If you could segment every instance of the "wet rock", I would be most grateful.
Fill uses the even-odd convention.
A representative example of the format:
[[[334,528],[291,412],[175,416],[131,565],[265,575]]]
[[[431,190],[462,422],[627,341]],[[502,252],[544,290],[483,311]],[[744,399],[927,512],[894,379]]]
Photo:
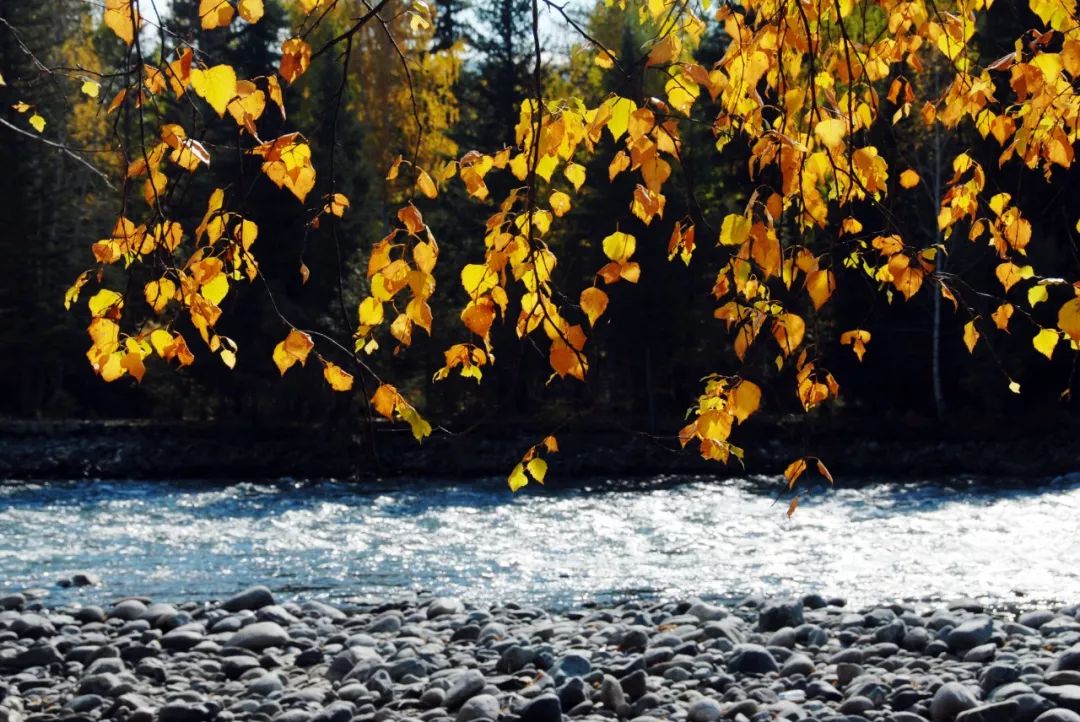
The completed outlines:
[[[494,721],[499,719],[500,706],[497,698],[489,694],[480,694],[471,698],[461,706],[456,717],[457,722],[470,722],[474,720],[484,719]]]
[[[274,597],[266,586],[256,585],[248,588],[232,596],[222,603],[222,608],[228,611],[233,612],[244,610],[254,611],[274,604]]]
[[[769,651],[760,645],[752,644],[744,644],[736,646],[726,666],[730,671],[745,674],[764,674],[780,670],[775,659]]]
[[[520,711],[521,722],[562,722],[562,710],[560,699],[552,694],[543,694],[528,702]]]
[[[427,619],[435,619],[444,616],[462,614],[465,610],[464,605],[459,599],[447,597],[434,599],[427,607]]]
[[[244,627],[233,635],[227,642],[227,646],[258,651],[273,647],[282,647],[289,642],[289,636],[280,625],[274,622],[257,622]]]
[[[960,713],[976,707],[978,703],[975,697],[966,686],[957,682],[950,682],[943,684],[935,693],[930,704],[930,713],[932,722],[953,722]]]
[[[804,620],[802,600],[779,600],[767,602],[761,610],[758,619],[758,627],[761,631],[772,632],[785,627],[795,627],[801,625]]]
[[[989,642],[993,632],[993,626],[991,617],[976,617],[959,624],[948,634],[946,642],[953,651],[965,651]]]

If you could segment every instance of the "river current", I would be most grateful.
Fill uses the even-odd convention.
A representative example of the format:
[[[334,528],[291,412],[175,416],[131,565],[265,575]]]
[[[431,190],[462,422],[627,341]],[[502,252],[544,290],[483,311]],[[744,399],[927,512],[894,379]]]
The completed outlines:
[[[596,481],[564,486],[530,487],[515,495],[501,481],[449,482],[433,480],[357,485],[326,480],[223,484],[147,481],[0,482],[0,592],[45,587],[52,602],[74,598],[99,602],[131,593],[168,601],[219,598],[258,582],[285,596],[359,602],[398,600],[425,591],[455,596],[480,604],[511,601],[557,608],[635,598],[703,598],[728,601],[750,594],[781,595],[817,592],[845,597],[854,604],[894,601],[930,602],[968,596],[1007,606],[1080,601],[1080,475],[1037,484],[959,480],[949,483],[880,481],[856,488],[822,489],[805,497],[791,520],[773,479],[662,478],[630,484]],[[57,580],[85,570],[103,578],[101,587],[69,591],[55,587]]]

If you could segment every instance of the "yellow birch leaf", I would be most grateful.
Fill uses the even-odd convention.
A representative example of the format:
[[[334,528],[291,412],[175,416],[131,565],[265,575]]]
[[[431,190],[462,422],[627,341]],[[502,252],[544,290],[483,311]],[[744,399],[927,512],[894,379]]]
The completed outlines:
[[[526,470],[538,483],[543,484],[548,469],[548,465],[546,461],[538,457],[529,461],[526,466]]]
[[[1035,336],[1032,342],[1035,349],[1049,359],[1052,359],[1053,352],[1059,339],[1059,332],[1053,329],[1043,328]]]
[[[1008,303],[1002,303],[991,315],[992,319],[999,330],[1008,331],[1009,322],[1014,312],[1014,307]]]
[[[221,64],[205,70],[196,68],[192,70],[190,78],[191,86],[197,94],[204,98],[217,113],[219,117],[223,117],[232,98],[236,96],[237,82],[235,71],[232,66]]]
[[[608,258],[618,263],[623,263],[631,257],[636,249],[636,240],[634,236],[620,231],[616,231],[603,239],[602,243],[603,251]]]
[[[1048,291],[1045,285],[1034,285],[1028,290],[1027,295],[1029,305],[1033,308],[1039,303],[1048,300]]]
[[[572,184],[575,190],[580,190],[586,179],[586,170],[584,166],[576,163],[568,163],[564,170],[564,175]]]
[[[39,133],[43,132],[46,125],[46,121],[41,115],[34,113],[28,120],[29,124]]]
[[[1058,315],[1058,327],[1074,341],[1080,340],[1080,298],[1074,298],[1061,306]]]
[[[282,44],[282,55],[279,69],[279,73],[290,85],[306,71],[310,65],[311,55],[311,49],[308,43],[300,38],[289,38]]]
[[[742,379],[732,391],[729,397],[729,409],[738,422],[742,423],[760,407],[761,391],[760,387],[752,382]]]
[[[900,174],[900,184],[903,188],[908,189],[915,187],[921,181],[919,174],[915,171],[911,169],[907,169]]]
[[[974,319],[965,324],[963,334],[963,341],[969,352],[973,354],[974,349],[980,337],[980,334],[975,325]]]
[[[788,483],[788,489],[793,488],[798,479],[807,469],[807,464],[805,458],[799,458],[789,464],[784,471],[784,476]]]
[[[847,131],[847,124],[842,120],[838,118],[831,118],[820,121],[816,124],[814,129],[814,133],[828,149],[832,150],[842,145],[844,137]]]
[[[225,0],[200,0],[198,12],[199,12],[201,29],[208,30],[228,26],[232,19],[234,14],[234,8]]]
[[[587,317],[591,326],[595,325],[596,321],[605,311],[608,305],[609,299],[607,294],[601,289],[594,287],[588,287],[581,292],[580,299],[580,304]]]
[[[741,214],[728,214],[723,220],[719,239],[720,245],[731,246],[738,246],[745,242],[749,236],[752,225],[752,220]]]
[[[816,310],[819,310],[830,298],[836,286],[835,276],[831,270],[817,270],[807,274],[806,284],[806,288]]]
[[[550,194],[549,200],[552,211],[556,217],[561,217],[571,210],[571,201],[569,195],[560,191],[556,191]]]
[[[515,492],[522,488],[528,484],[528,478],[525,474],[524,467],[520,462],[513,469],[508,478],[508,484],[512,492]]]
[[[303,366],[314,345],[309,335],[296,329],[292,329],[284,340],[275,346],[272,357],[282,375],[297,362]]]
[[[123,305],[123,298],[121,294],[108,289],[102,289],[88,300],[88,306],[93,318],[104,316],[111,308]]]
[[[136,29],[141,22],[132,0],[105,0],[103,20],[106,26],[110,28],[115,34],[129,46],[133,43]]]
[[[352,389],[354,380],[353,376],[338,366],[328,361],[324,363],[323,374],[325,380],[334,391],[342,392],[346,392]]]
[[[264,15],[264,4],[263,0],[239,0],[237,8],[239,14],[246,22],[254,24],[258,22]]]
[[[421,193],[429,199],[435,199],[438,193],[437,189],[430,175],[425,170],[420,170],[417,179],[417,185]]]
[[[81,92],[92,98],[98,98],[100,93],[100,84],[91,80],[85,80],[81,87]]]

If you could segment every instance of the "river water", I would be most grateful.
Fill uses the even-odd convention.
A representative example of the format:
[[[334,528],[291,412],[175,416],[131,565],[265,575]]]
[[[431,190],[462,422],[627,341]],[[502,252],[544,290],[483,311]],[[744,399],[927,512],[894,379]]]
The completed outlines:
[[[143,482],[0,483],[0,592],[33,587],[48,588],[53,602],[73,597],[96,602],[132,593],[170,601],[221,597],[257,582],[285,595],[368,602],[402,599],[424,590],[481,603],[513,601],[556,608],[635,597],[735,599],[748,594],[800,594],[812,591],[843,596],[854,604],[904,600],[922,602],[973,596],[997,604],[1029,606],[1048,601],[1080,601],[1080,475],[1035,485],[972,481],[877,483],[810,494],[789,521],[773,480],[718,481],[701,478],[661,478],[632,485],[598,481],[557,488],[530,487],[513,496],[503,482],[447,483],[434,480],[358,485],[330,481],[214,484]],[[55,581],[79,571],[96,572],[105,584],[89,590],[60,590]]]

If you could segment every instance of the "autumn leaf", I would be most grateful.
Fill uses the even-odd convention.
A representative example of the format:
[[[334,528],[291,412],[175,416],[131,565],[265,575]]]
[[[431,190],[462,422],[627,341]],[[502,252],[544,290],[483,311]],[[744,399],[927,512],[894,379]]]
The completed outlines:
[[[760,387],[752,382],[742,379],[733,389],[729,397],[729,409],[737,421],[741,424],[751,415],[759,409],[762,392]]]
[[[198,95],[204,98],[221,118],[226,113],[229,102],[236,96],[237,88],[237,80],[234,68],[229,65],[218,65],[207,69],[192,69],[190,79],[191,87]]]
[[[511,472],[508,478],[508,485],[512,492],[515,492],[522,488],[528,484],[528,478],[525,473],[523,464],[517,463]]]
[[[306,333],[293,328],[284,340],[276,345],[273,352],[273,359],[281,375],[298,362],[303,366],[306,362],[308,355],[314,346],[310,336]]]
[[[309,68],[311,57],[311,49],[307,42],[300,38],[292,38],[285,40],[282,46],[279,74],[290,84],[296,81]]]
[[[334,391],[342,392],[346,392],[352,389],[354,380],[352,375],[345,371],[340,367],[328,361],[324,361],[323,375],[325,380]]]
[[[604,238],[602,242],[603,251],[608,258],[617,263],[625,263],[634,253],[636,249],[636,240],[634,236],[626,233],[617,231]]]
[[[795,496],[790,502],[786,512],[787,518],[790,519],[792,518],[799,505],[799,496]]]
[[[234,8],[225,0],[200,0],[198,12],[200,19],[200,25],[203,30],[208,30],[226,26],[230,24],[234,14]]]
[[[94,81],[87,80],[82,83],[80,91],[89,97],[95,99],[99,97],[100,89],[100,84]]]
[[[1080,341],[1080,298],[1074,298],[1060,306],[1058,314],[1058,327],[1074,341]]]
[[[546,461],[538,457],[530,460],[526,465],[526,470],[538,483],[543,484],[548,469],[548,465]]]
[[[963,340],[965,345],[970,353],[974,354],[974,349],[980,337],[980,334],[975,325],[975,318],[965,324],[963,332]]]
[[[29,117],[28,122],[38,133],[42,133],[44,131],[46,124],[46,120],[40,115],[35,113]]]
[[[237,6],[238,13],[246,22],[254,24],[258,22],[264,15],[264,4],[263,0],[239,0]]]
[[[784,471],[784,476],[788,483],[788,489],[793,488],[800,477],[807,469],[806,458],[799,458],[789,464]]]
[[[132,0],[105,0],[104,8],[104,23],[122,40],[129,46],[133,43],[136,30],[141,25],[141,20]]]
[[[1032,342],[1035,349],[1049,359],[1052,359],[1053,353],[1059,338],[1059,332],[1053,329],[1043,328],[1037,333]]]
[[[807,275],[806,284],[806,288],[816,310],[818,310],[828,301],[836,287],[836,281],[835,276],[831,270],[815,270]]]
[[[604,312],[608,305],[608,295],[601,289],[594,287],[588,287],[581,292],[580,303],[582,309],[588,318],[590,326],[594,326],[597,320]]]
[[[750,219],[740,214],[729,214],[723,219],[719,240],[719,244],[727,246],[735,246],[743,244],[748,239],[752,223]]]
[[[834,480],[833,477],[823,462],[819,459],[816,459],[816,464],[819,474],[827,480],[830,484],[834,484]]]
[[[921,179],[918,173],[911,169],[907,169],[900,174],[900,184],[902,188],[909,189],[918,185]]]
[[[866,344],[870,342],[871,338],[870,332],[859,329],[855,329],[841,334],[840,341],[841,345],[850,345],[857,358],[861,362],[866,351]]]

